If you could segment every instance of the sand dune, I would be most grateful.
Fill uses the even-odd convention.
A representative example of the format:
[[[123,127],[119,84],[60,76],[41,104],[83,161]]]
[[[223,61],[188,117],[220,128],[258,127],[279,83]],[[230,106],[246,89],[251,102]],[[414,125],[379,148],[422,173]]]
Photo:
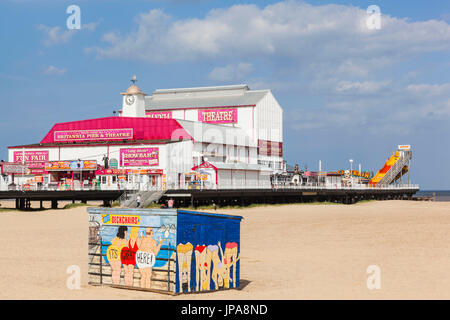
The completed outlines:
[[[245,286],[242,290],[231,290],[211,293],[180,295],[175,297],[153,293],[102,287],[88,286],[87,281],[88,218],[85,206],[66,210],[51,210],[31,212],[0,212],[1,233],[0,262],[1,286],[0,299],[398,299],[450,299],[450,247],[449,243],[450,215],[450,202],[383,201],[363,203],[352,205],[288,205],[235,210],[216,211],[244,216],[241,234],[241,279]],[[80,266],[82,274],[82,285],[80,290],[70,290],[66,288],[67,268],[70,264]],[[366,270],[369,265],[378,265],[381,269],[381,290],[369,290],[366,285],[367,275]],[[9,205],[3,202],[2,207]]]

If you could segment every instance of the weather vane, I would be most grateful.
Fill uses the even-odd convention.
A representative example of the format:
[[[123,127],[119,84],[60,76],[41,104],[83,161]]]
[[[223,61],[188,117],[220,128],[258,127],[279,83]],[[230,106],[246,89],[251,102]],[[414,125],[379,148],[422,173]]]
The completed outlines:
[[[137,82],[136,75],[133,75],[132,79],[131,80],[132,83],[135,84],[136,80]]]

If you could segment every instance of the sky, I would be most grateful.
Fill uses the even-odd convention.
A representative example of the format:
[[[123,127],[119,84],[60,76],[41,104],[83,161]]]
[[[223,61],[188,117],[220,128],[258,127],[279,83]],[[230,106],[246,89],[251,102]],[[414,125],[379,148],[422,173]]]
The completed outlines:
[[[450,188],[450,2],[434,0],[356,1],[295,0],[281,1],[150,0],[85,0],[75,1],[53,0],[0,0],[0,109],[0,159],[7,159],[7,146],[40,142],[54,123],[109,116],[121,108],[121,93],[129,86],[131,76],[137,74],[139,88],[148,93],[161,88],[248,84],[251,89],[271,89],[284,111],[284,157],[289,164],[316,170],[321,159],[323,170],[332,171],[350,168],[349,159],[353,159],[353,169],[361,164],[362,170],[377,171],[399,144],[412,145],[411,180],[425,190]],[[69,30],[65,22],[72,14],[65,12],[70,5],[78,5],[81,11],[81,30]],[[380,10],[379,29],[375,15],[367,8],[375,4]]]

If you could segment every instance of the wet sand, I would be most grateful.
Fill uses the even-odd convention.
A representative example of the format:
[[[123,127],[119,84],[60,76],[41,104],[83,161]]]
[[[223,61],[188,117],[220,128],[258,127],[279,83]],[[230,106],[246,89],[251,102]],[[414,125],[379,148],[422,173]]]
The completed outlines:
[[[286,205],[230,210],[216,210],[224,213],[242,215],[241,244],[241,280],[244,285],[242,289],[208,293],[171,296],[146,292],[87,285],[88,216],[85,207],[62,210],[51,210],[27,212],[9,211],[0,211],[1,234],[0,299],[272,299],[450,299],[450,202],[381,201],[346,205]],[[69,276],[66,271],[70,265],[77,265],[81,267],[82,283],[80,290],[69,290],[65,284]],[[381,270],[381,290],[369,290],[365,284],[369,275],[365,272],[369,265],[378,265]],[[14,206],[14,202],[2,202],[1,208]]]

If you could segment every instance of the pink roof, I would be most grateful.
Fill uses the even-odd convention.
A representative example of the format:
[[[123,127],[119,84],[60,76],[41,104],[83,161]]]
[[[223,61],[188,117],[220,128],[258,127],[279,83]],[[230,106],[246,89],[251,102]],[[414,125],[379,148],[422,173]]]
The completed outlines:
[[[217,167],[216,167],[210,163],[206,161],[204,162],[199,165],[195,166],[192,168],[190,169],[194,171],[200,168],[211,168],[215,170],[216,171],[217,171]]]
[[[47,143],[59,143],[60,141],[55,141],[55,132],[60,131],[84,130],[133,129],[133,140],[179,140],[181,136],[184,139],[193,139],[182,126],[174,119],[161,119],[147,118],[125,117],[105,117],[107,118],[102,118],[60,123],[55,124],[41,142],[42,144]]]

